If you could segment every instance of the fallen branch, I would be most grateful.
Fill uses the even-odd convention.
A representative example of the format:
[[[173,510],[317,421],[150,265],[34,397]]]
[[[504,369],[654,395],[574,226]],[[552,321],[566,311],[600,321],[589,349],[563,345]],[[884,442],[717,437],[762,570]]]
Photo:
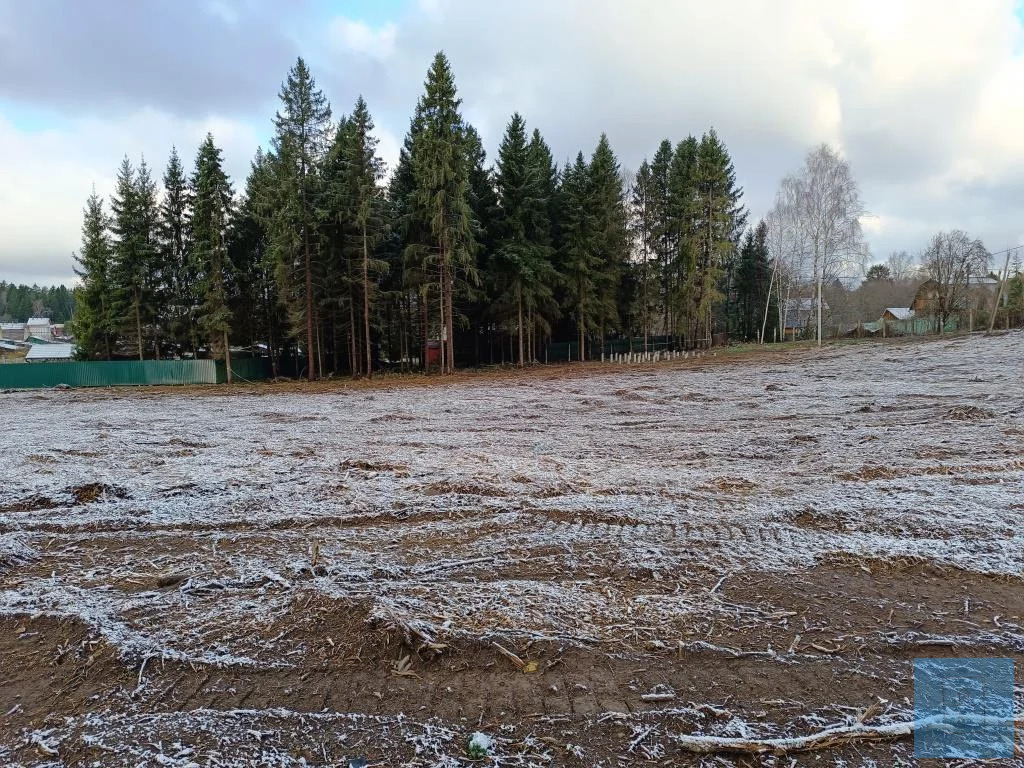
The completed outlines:
[[[860,724],[830,728],[803,737],[755,739],[701,735],[676,735],[673,740],[681,749],[698,754],[712,754],[722,752],[783,755],[788,753],[820,750],[856,741],[890,740],[908,736],[917,731],[936,729],[947,729],[957,725],[992,724],[993,716],[971,715],[950,716],[941,714],[915,721],[874,726]],[[1013,720],[1013,724],[1024,724],[1024,716]]]
[[[526,666],[526,663],[518,656],[495,641],[492,641],[493,647],[510,660],[522,671]]]
[[[664,702],[674,700],[677,694],[673,693],[649,693],[641,696],[641,700],[645,702]]]

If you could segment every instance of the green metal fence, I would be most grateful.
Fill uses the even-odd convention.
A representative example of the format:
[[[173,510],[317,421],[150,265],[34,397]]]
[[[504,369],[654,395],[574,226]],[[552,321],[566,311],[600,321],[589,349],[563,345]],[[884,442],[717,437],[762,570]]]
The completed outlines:
[[[227,379],[224,361],[202,360],[151,360],[147,361],[52,362],[12,364],[0,365],[0,389],[46,388],[63,384],[76,387],[206,384],[224,383]],[[232,371],[235,381],[254,381],[268,378],[269,365],[265,359],[241,359],[232,361]]]

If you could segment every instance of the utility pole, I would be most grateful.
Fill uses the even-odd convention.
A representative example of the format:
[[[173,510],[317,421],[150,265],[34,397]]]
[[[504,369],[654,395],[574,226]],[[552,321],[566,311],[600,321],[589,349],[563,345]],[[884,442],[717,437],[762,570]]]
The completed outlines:
[[[817,279],[817,342],[819,347],[822,346],[822,285],[823,281],[822,279],[823,265],[819,263],[819,267],[816,279]]]
[[[1009,263],[1012,249],[1007,251],[1003,272],[998,286],[992,311],[990,314],[990,319],[988,332],[992,334],[994,327],[995,321],[999,305],[1001,299],[1005,284],[1008,278]]]

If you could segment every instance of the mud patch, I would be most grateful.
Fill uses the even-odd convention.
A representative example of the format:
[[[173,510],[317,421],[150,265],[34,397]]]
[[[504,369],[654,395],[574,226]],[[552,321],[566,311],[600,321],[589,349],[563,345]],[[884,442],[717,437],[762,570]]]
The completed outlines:
[[[81,505],[90,504],[105,499],[125,499],[129,498],[128,492],[122,488],[101,483],[90,483],[70,488],[69,492],[74,499],[76,504]]]
[[[956,406],[948,409],[945,415],[948,419],[956,421],[972,421],[985,420],[993,418],[997,415],[991,410],[975,406],[965,405],[961,406]]]

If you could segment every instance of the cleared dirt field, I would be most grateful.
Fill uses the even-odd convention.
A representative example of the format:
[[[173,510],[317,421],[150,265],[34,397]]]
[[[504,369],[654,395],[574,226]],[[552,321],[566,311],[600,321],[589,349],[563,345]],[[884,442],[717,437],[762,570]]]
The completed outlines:
[[[1024,700],[1024,333],[1003,336],[910,344],[866,344],[734,359],[708,358],[637,368],[609,365],[584,375],[561,369],[435,385],[300,391],[268,385],[235,392],[37,392],[0,395],[6,418],[0,460],[0,766],[359,766],[379,766],[910,765],[914,656],[1011,656],[1017,660],[1017,713]],[[492,740],[488,757],[471,764],[468,742],[476,731]],[[833,730],[820,741],[771,741]],[[735,753],[743,740],[761,755]]]

